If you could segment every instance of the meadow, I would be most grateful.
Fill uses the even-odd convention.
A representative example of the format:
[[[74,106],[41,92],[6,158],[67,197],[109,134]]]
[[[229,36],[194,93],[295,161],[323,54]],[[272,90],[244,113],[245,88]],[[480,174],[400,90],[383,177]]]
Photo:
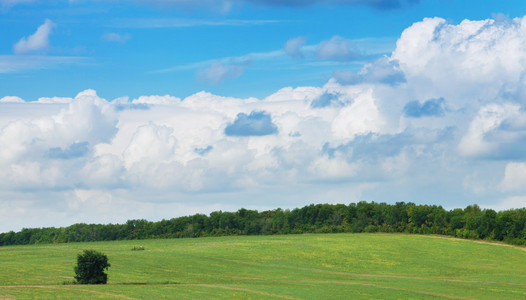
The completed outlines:
[[[300,299],[373,299],[447,298],[454,299],[526,299],[526,248],[477,241],[435,236],[396,234],[306,234],[299,235],[247,236],[119,241],[13,246],[0,247],[0,298],[15,299],[49,298],[154,299],[168,298],[191,299],[201,298]],[[94,249],[107,254],[110,264],[108,285],[76,285],[68,283],[73,280],[76,256],[85,249]],[[141,245],[145,250],[132,251]]]

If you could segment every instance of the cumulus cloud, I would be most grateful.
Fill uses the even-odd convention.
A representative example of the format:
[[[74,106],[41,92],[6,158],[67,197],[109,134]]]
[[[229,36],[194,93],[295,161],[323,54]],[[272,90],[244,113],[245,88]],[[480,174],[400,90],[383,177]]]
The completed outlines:
[[[65,104],[70,103],[75,99],[68,97],[39,97],[36,102],[39,103],[56,103],[54,104],[60,103]]]
[[[243,74],[246,67],[251,65],[253,62],[249,61],[225,63],[218,61],[214,61],[209,67],[198,72],[198,79],[216,85],[221,83],[226,80],[231,80],[235,79],[239,77]]]
[[[0,103],[24,103],[24,100],[19,97],[13,96],[6,96],[2,98],[0,98]]]
[[[449,24],[446,20],[439,18],[427,18],[422,21],[414,24],[403,32],[391,57],[397,61],[401,70],[405,75],[407,80],[413,81],[420,98],[436,98],[443,97],[447,99],[451,97],[459,99],[455,103],[462,105],[477,98],[487,102],[491,101],[505,89],[509,89],[521,83],[526,64],[526,50],[525,25],[524,18],[518,18],[505,22],[498,22],[492,19],[477,21],[464,20],[459,25]]]
[[[335,137],[345,140],[352,139],[356,136],[372,133],[377,133],[381,132],[386,124],[384,118],[382,117],[373,94],[371,90],[367,90],[355,98],[353,103],[340,109],[338,114],[332,122],[332,130]]]
[[[460,153],[467,156],[490,156],[497,157],[503,155],[501,151],[505,150],[506,146],[512,144],[524,136],[525,132],[517,130],[509,130],[501,125],[510,124],[520,124],[522,128],[526,129],[525,123],[521,121],[525,116],[521,113],[519,105],[505,103],[503,104],[492,104],[481,107],[476,117],[472,120],[466,133],[462,138],[459,144]]]
[[[71,103],[57,114],[27,120],[21,119],[10,122],[0,130],[0,140],[4,146],[0,151],[0,163],[7,164],[16,163],[20,160],[27,162],[41,159],[41,153],[48,153],[49,157],[74,156],[83,150],[89,144],[96,144],[108,141],[115,134],[117,121],[112,109],[104,99],[99,98],[93,90],[88,90],[78,94]]]
[[[518,162],[511,162],[506,165],[505,170],[504,178],[502,180],[500,184],[501,188],[506,191],[524,191],[526,188],[526,163]]]
[[[244,113],[239,113],[233,123],[228,125],[225,129],[225,134],[229,136],[261,136],[275,134],[279,131],[276,125],[272,123],[271,115],[263,111],[253,111],[248,115]]]
[[[162,96],[158,95],[152,95],[148,96],[141,96],[131,101],[131,104],[140,104],[153,105],[160,104],[164,105],[169,104],[178,104],[181,100],[182,99],[169,95],[164,95]],[[127,102],[127,97],[124,102],[120,101],[116,101],[120,103],[117,104],[123,104]]]
[[[173,129],[166,126],[158,125],[151,123],[150,124],[140,126],[135,133],[126,149],[123,153],[124,164],[127,169],[131,169],[138,168],[142,171],[149,168],[156,164],[161,164],[164,162],[168,162],[173,159],[174,151],[177,144],[176,138],[172,135]]]
[[[306,42],[306,38],[301,36],[294,38],[288,40],[285,45],[284,48],[285,53],[290,56],[294,58],[304,58],[304,56],[302,52],[302,48],[305,44]]]
[[[53,28],[57,25],[48,19],[46,19],[44,23],[38,27],[37,31],[33,34],[18,41],[14,46],[14,52],[17,54],[22,54],[24,53],[45,50],[49,47],[49,36],[52,32]]]
[[[87,90],[74,97],[50,97],[22,103],[20,98],[5,97],[0,100],[0,197],[7,199],[30,197],[28,190],[54,191],[42,204],[49,205],[60,199],[64,214],[89,208],[98,198],[110,210],[118,212],[121,221],[134,214],[132,210],[122,211],[116,208],[132,204],[145,209],[144,218],[174,217],[173,210],[162,216],[166,209],[181,208],[183,213],[205,212],[215,209],[294,207],[327,199],[336,202],[348,202],[350,196],[354,200],[409,201],[455,207],[475,203],[503,208],[519,205],[525,198],[526,109],[523,94],[526,49],[521,30],[524,19],[501,21],[465,21],[455,26],[441,19],[426,19],[405,29],[392,56],[383,57],[365,66],[348,80],[332,79],[322,86],[285,87],[262,99],[224,97],[201,91],[182,99],[169,95],[142,96],[132,100],[125,97],[108,102],[92,90]],[[5,211],[29,211],[37,200],[31,199],[24,204],[0,203],[0,216],[6,216]],[[118,109],[134,105],[145,109]]]
[[[289,100],[294,101],[311,101],[321,96],[324,92],[323,88],[313,87],[300,87],[294,88],[290,87],[286,87],[281,89],[269,96],[264,99],[265,101],[274,102],[285,101]]]

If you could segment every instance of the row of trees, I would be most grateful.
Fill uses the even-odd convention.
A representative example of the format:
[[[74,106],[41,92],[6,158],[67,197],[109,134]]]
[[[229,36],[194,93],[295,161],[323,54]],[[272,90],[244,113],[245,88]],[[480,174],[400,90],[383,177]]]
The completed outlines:
[[[476,205],[469,206],[463,209],[446,210],[440,206],[421,205],[399,202],[395,204],[359,202],[347,205],[341,204],[315,204],[291,210],[278,209],[259,212],[255,210],[240,209],[236,212],[213,211],[209,216],[198,214],[154,222],[143,220],[130,220],[123,224],[76,224],[62,228],[23,229],[19,232],[0,233],[0,246],[30,244],[141,239],[158,238],[172,238],[235,235],[261,235],[311,233],[362,232],[378,232],[450,235],[463,238],[492,240],[521,245],[526,245],[526,208],[509,210],[496,212],[490,209],[482,209]]]

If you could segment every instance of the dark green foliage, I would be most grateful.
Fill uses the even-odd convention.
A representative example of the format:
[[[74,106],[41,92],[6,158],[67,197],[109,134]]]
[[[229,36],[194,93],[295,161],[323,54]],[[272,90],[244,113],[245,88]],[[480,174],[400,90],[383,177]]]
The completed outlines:
[[[458,208],[448,211],[440,206],[399,202],[395,204],[359,202],[347,205],[341,204],[314,204],[291,210],[278,209],[260,212],[243,208],[235,212],[216,211],[208,215],[198,214],[154,222],[143,220],[130,220],[124,224],[110,224],[106,225],[90,224],[77,224],[64,228],[23,229],[19,232],[0,233],[0,246],[5,245],[120,240],[146,239],[151,238],[173,238],[232,235],[255,235],[346,232],[396,232],[422,234],[437,234],[454,236],[464,238],[493,240],[522,245],[526,243],[526,208],[509,210],[497,212],[490,209],[482,209],[477,205],[472,205],[462,209]]]
[[[78,254],[77,259],[77,265],[73,268],[76,274],[75,278],[79,284],[107,284],[107,275],[104,271],[110,267],[107,256],[100,252],[93,250],[85,250],[83,254]]]

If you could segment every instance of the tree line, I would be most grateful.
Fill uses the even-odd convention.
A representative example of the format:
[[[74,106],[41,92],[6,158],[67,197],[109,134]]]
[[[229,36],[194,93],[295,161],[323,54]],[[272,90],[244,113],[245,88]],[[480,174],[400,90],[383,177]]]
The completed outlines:
[[[395,204],[361,202],[348,204],[313,204],[300,208],[289,210],[278,209],[259,212],[242,208],[236,212],[215,211],[208,215],[198,214],[153,222],[142,219],[130,220],[123,224],[86,224],[82,223],[60,228],[25,228],[18,232],[0,233],[0,246],[48,243],[58,243],[165,238],[181,238],[234,235],[258,235],[349,232],[353,233],[370,232],[427,234],[445,235],[470,239],[480,239],[504,242],[517,245],[526,245],[526,208],[497,211],[490,209],[482,209],[477,205],[470,205],[463,209],[446,210],[440,206],[399,202]]]

